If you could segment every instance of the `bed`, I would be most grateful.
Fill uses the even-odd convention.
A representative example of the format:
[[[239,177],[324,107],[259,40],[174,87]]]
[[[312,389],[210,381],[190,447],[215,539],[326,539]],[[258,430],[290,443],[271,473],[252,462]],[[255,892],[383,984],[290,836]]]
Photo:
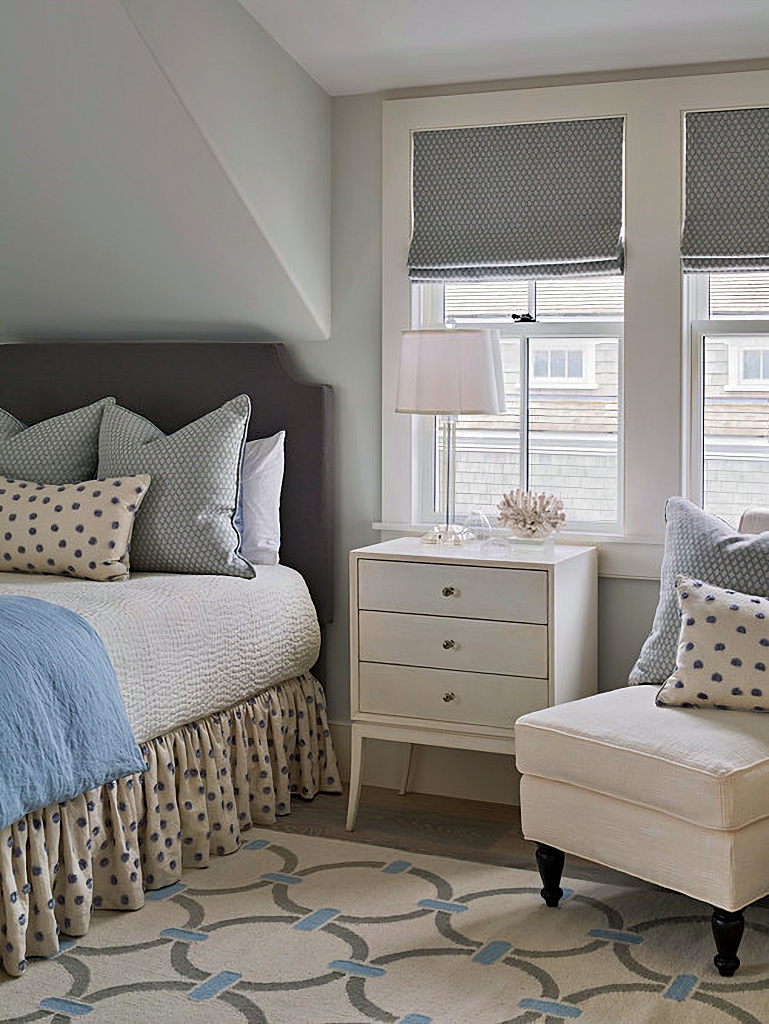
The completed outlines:
[[[258,565],[252,577],[132,571],[128,579],[112,583],[19,572],[0,572],[0,597],[38,599],[75,613],[96,631],[114,668],[131,728],[147,768],[26,814],[0,831],[0,924],[3,968],[10,974],[21,974],[28,958],[56,953],[59,934],[84,935],[93,909],[136,909],[143,904],[146,891],[174,884],[185,866],[206,866],[210,856],[236,851],[251,824],[268,824],[289,811],[292,796],[341,791],[322,687],[321,634],[333,611],[332,532],[332,411],[330,387],[296,380],[281,345],[262,343],[154,342],[48,342],[0,346],[0,407],[25,424],[34,424],[109,396],[171,434],[242,393],[250,398],[249,440],[285,432],[286,459],[280,510],[280,565]]]

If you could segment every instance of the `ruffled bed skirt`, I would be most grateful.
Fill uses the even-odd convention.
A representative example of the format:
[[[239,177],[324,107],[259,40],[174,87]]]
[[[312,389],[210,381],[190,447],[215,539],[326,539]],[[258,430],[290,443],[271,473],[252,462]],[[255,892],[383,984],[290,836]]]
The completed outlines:
[[[206,867],[210,856],[231,853],[240,847],[242,831],[255,824],[264,825],[289,812],[292,794],[311,799],[317,792],[342,792],[328,724],[322,687],[310,673],[271,688],[241,704],[140,745],[149,767],[145,772],[108,783],[64,803],[35,812],[0,831],[0,956],[4,970],[17,976],[25,969],[27,957],[48,956],[59,950],[58,935],[84,936],[94,908],[136,910],[144,904],[144,890],[160,888],[178,881],[183,867]]]

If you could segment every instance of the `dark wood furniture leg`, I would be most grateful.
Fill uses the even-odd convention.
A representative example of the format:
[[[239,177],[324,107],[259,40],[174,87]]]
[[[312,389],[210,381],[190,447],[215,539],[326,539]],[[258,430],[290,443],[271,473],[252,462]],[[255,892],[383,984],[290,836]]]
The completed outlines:
[[[712,928],[718,953],[714,958],[714,963],[721,975],[730,978],[740,966],[740,961],[736,954],[744,931],[744,918],[743,911],[728,911],[714,907],[712,917]]]
[[[547,845],[539,843],[536,850],[536,858],[539,871],[543,884],[541,895],[548,907],[557,907],[564,891],[560,888],[560,882],[564,865],[565,857],[563,852]]]

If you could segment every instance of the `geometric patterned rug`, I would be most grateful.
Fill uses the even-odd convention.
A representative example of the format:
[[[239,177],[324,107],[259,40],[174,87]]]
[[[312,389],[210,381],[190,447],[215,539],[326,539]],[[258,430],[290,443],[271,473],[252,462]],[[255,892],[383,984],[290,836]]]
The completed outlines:
[[[64,940],[56,957],[32,961],[21,978],[0,977],[0,1020],[70,1022],[85,1017],[90,1023],[321,1024],[388,1022],[395,1024],[554,1024],[575,1019],[584,1024],[716,1024],[720,1021],[765,1024],[769,1019],[769,906],[758,905],[749,909],[740,954],[742,965],[734,979],[721,978],[714,967],[709,907],[650,886],[621,886],[565,879],[566,897],[558,909],[546,908],[539,895],[541,884],[535,871],[495,866],[267,829],[254,829],[239,853],[213,860],[209,869],[187,871],[180,883],[149,894],[145,907],[136,912],[96,912],[88,934],[75,941]]]

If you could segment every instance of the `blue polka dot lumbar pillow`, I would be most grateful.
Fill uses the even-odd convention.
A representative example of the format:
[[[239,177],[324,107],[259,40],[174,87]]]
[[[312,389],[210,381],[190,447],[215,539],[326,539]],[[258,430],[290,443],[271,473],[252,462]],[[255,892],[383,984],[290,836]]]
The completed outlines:
[[[121,580],[129,575],[129,553],[135,515],[146,495],[151,479],[146,475],[132,475],[66,485],[42,484],[0,476],[0,571],[61,575],[101,581]]]
[[[62,484],[86,480],[97,475],[99,434],[104,407],[116,402],[112,396],[89,405],[51,418],[27,427],[5,410],[0,409],[0,474],[17,479]]]
[[[241,538],[236,523],[244,446],[250,417],[250,399],[244,394],[167,436],[154,424],[136,413],[116,405],[109,407],[102,421],[99,446],[99,475],[109,477],[129,473],[148,473],[153,486],[136,520],[132,544],[131,563],[137,571],[226,575],[253,578],[255,569],[240,553]]]
[[[742,534],[723,521],[682,497],[672,497],[667,502],[665,511],[666,521],[665,544],[661,572],[660,593],[651,631],[643,645],[629,679],[630,684],[645,683],[663,684],[672,673],[675,663],[680,624],[675,582],[678,574],[709,581],[717,586],[764,597],[769,596],[769,532],[758,534]]]
[[[680,634],[674,671],[659,691],[656,702],[659,706],[674,706],[742,710],[769,711],[769,599],[718,587],[680,574],[675,582],[681,618]]]

